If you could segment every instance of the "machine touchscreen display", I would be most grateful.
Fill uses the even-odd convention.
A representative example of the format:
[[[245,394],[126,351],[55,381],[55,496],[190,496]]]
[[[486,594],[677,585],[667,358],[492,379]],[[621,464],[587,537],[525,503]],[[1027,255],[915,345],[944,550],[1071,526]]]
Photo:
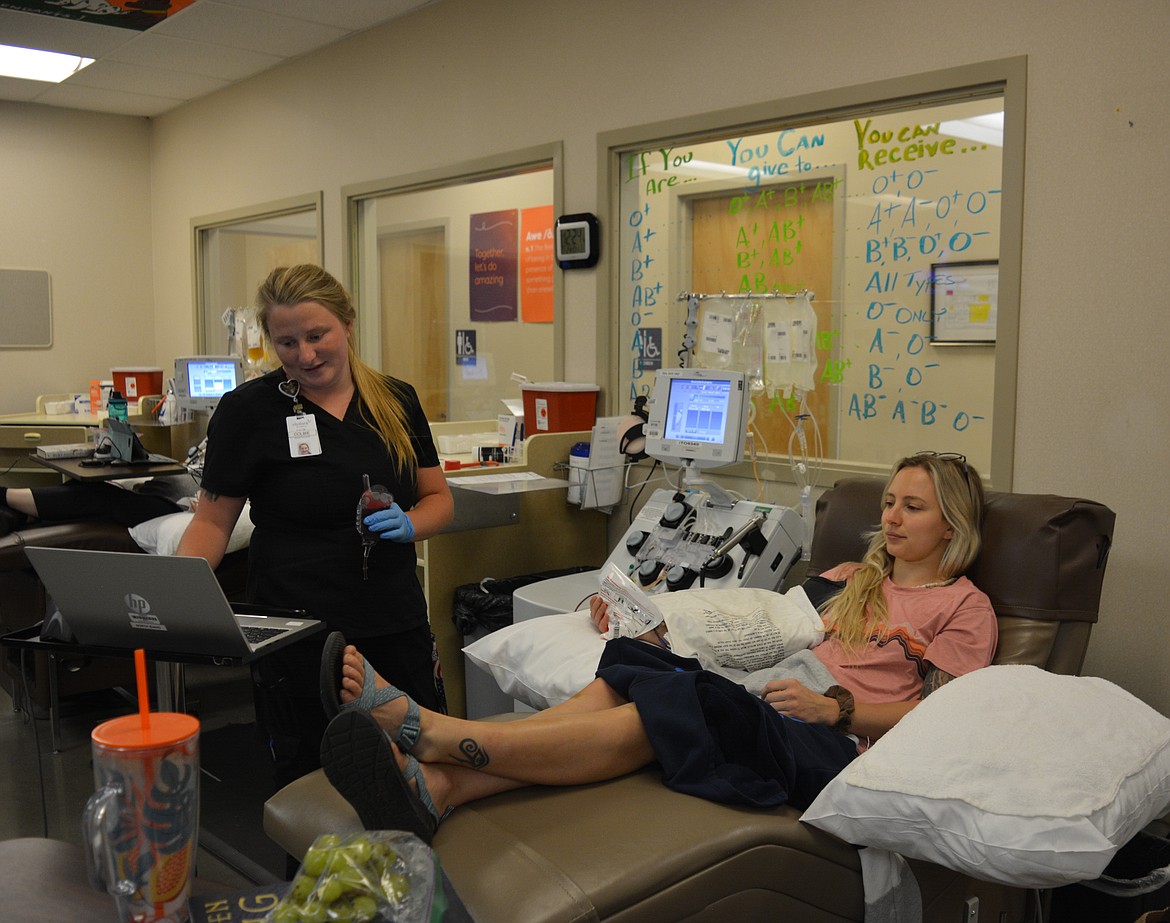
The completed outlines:
[[[725,441],[729,405],[731,397],[731,382],[725,379],[717,380],[690,378],[674,378],[670,384],[665,435],[666,439],[710,443],[721,443]]]

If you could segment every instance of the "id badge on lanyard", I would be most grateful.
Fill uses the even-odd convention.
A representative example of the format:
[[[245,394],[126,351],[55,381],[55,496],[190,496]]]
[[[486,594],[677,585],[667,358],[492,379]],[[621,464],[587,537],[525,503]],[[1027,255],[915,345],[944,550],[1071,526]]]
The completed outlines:
[[[300,385],[296,380],[289,379],[279,384],[279,390],[293,401],[293,415],[286,418],[290,456],[294,458],[318,456],[322,454],[322,449],[314,415],[304,413],[303,405],[299,400]]]

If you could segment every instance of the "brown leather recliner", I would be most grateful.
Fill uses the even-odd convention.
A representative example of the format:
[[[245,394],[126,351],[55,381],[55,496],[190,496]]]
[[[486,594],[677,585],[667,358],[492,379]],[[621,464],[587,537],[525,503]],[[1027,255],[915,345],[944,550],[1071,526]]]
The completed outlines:
[[[551,923],[555,921],[702,921],[751,920],[862,921],[865,910],[858,849],[833,836],[800,823],[796,809],[752,810],[721,805],[673,792],[661,784],[659,769],[650,767],[611,782],[564,788],[530,787],[462,806],[439,828],[433,844],[458,892],[478,923]],[[969,575],[990,597],[1000,622],[996,663],[1026,663],[1069,674],[1079,673],[1098,608],[1115,516],[1096,502],[1054,496],[989,493],[983,536],[985,548]],[[863,554],[863,533],[878,524],[882,479],[847,477],[825,492],[818,502],[809,573],[817,573]],[[274,840],[298,857],[319,833],[359,830],[357,816],[319,771],[288,785],[265,805],[265,829]],[[966,899],[978,897],[981,918],[1023,920],[1033,893],[976,881],[929,863],[912,860],[927,922],[966,919]]]

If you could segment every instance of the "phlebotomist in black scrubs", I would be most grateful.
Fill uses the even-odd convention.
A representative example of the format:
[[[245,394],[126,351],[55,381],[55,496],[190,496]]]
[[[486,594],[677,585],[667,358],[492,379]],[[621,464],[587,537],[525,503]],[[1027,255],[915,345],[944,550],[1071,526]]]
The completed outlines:
[[[347,292],[335,278],[315,265],[275,269],[257,290],[258,317],[282,367],[225,394],[210,422],[201,498],[177,553],[204,557],[217,567],[246,499],[254,526],[249,553],[248,602],[304,610],[360,646],[376,669],[422,704],[438,705],[425,597],[417,579],[414,543],[434,535],[452,520],[454,507],[425,416],[412,386],[377,372],[358,357],[351,343],[356,313]],[[326,723],[319,692],[321,653],[328,632],[322,632],[258,660],[255,669],[258,717],[268,733],[276,764],[276,783],[281,786],[319,766],[319,742]],[[367,525],[364,538],[356,526]]]

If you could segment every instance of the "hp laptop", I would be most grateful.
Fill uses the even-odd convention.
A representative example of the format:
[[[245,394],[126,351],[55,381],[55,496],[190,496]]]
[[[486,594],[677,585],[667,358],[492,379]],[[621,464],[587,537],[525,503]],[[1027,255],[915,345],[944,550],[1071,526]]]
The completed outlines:
[[[79,644],[126,649],[142,648],[165,660],[168,655],[193,655],[219,663],[245,663],[323,628],[325,624],[290,611],[275,615],[239,614],[233,610],[205,558],[54,548],[26,547],[25,552]]]
[[[175,459],[155,453],[148,452],[133,428],[126,422],[112,418],[107,421],[108,425],[110,445],[110,465],[127,464],[142,465],[155,464],[178,465]]]

